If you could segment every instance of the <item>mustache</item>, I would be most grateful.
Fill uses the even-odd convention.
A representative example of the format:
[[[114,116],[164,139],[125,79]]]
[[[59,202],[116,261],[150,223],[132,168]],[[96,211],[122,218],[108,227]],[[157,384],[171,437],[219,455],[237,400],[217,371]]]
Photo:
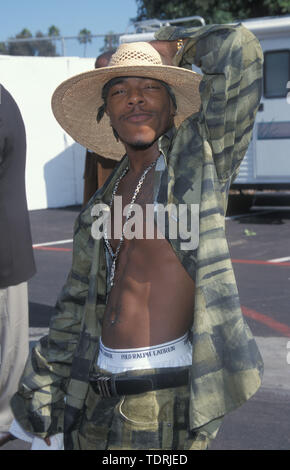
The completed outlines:
[[[133,116],[144,115],[152,116],[155,113],[151,111],[147,111],[143,109],[138,106],[139,107],[135,107],[128,112],[127,113],[123,113],[120,117],[120,120],[125,120]]]

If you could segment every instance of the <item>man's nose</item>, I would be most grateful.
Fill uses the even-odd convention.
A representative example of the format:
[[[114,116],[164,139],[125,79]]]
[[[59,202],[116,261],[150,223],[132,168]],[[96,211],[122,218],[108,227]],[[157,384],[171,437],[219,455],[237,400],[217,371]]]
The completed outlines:
[[[144,102],[144,97],[142,92],[143,91],[138,88],[137,88],[130,90],[130,92],[128,94],[128,105],[134,105],[139,104]]]

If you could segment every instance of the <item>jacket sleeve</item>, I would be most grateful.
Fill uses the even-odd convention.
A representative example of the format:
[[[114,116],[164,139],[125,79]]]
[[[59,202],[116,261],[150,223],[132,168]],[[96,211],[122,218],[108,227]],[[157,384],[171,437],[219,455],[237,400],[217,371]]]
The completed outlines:
[[[25,430],[40,437],[46,437],[63,431],[63,414],[67,381],[69,376],[74,352],[77,344],[80,331],[84,307],[88,290],[88,279],[91,261],[89,249],[91,245],[89,240],[90,232],[87,227],[81,225],[80,216],[75,224],[72,267],[56,305],[57,314],[51,320],[49,334],[41,339],[32,350],[30,354],[20,381],[18,390],[11,400],[11,405],[15,418]]]
[[[1,115],[0,118],[0,178],[1,178],[5,161],[5,136],[3,130],[3,126],[1,120]]]
[[[221,182],[225,182],[236,175],[240,164],[247,150],[250,141],[256,113],[258,108],[261,96],[263,54],[258,39],[247,29],[241,25],[210,25],[205,27],[192,28],[166,27],[159,30],[154,36],[159,40],[168,40],[187,39],[184,48],[174,57],[174,65],[190,69],[192,64],[201,68],[203,76],[200,86],[200,90],[202,111],[207,129],[208,140],[211,146],[218,177]]]
[[[3,101],[3,97],[4,95],[6,99],[6,93],[2,87],[1,83],[0,85],[0,180],[2,176],[3,176],[7,162],[7,154],[6,150],[7,144],[7,132],[5,120],[5,114],[6,108],[4,109],[5,105]],[[2,101],[1,103],[1,99],[2,97]]]

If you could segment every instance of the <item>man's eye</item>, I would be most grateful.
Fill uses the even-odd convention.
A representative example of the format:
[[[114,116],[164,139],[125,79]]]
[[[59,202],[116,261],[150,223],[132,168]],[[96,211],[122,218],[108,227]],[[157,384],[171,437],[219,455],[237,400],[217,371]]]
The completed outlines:
[[[111,95],[112,96],[114,96],[120,94],[125,93],[125,90],[123,89],[119,89],[114,91],[113,91]]]

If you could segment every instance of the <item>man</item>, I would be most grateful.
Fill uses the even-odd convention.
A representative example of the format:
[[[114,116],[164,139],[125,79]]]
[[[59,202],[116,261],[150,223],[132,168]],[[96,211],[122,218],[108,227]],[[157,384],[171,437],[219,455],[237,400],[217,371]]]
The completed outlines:
[[[29,217],[27,207],[25,185],[26,140],[24,124],[20,111],[15,101],[8,91],[1,84],[0,89],[0,364],[0,446],[12,438],[9,431],[13,416],[9,401],[17,390],[19,380],[23,371],[28,354],[28,305],[27,280],[35,274],[35,267],[32,246]]]
[[[83,205],[84,207],[94,194],[97,189],[101,187],[114,168],[117,162],[114,160],[98,155],[95,153],[88,150],[87,149],[86,154],[84,176],[84,188]],[[116,51],[115,50],[107,51],[99,56],[98,56],[95,62],[95,68],[99,68],[107,66],[112,55]]]
[[[262,363],[256,344],[242,316],[224,231],[224,219],[228,190],[248,146],[261,92],[262,53],[257,39],[242,26],[211,25],[206,27],[185,29],[172,27],[161,28],[153,42],[122,45],[113,56],[108,67],[74,77],[58,87],[53,98],[53,108],[56,118],[75,140],[94,151],[114,156],[126,153],[117,168],[79,216],[75,226],[73,266],[58,303],[59,314],[52,320],[49,335],[41,340],[28,363],[18,392],[12,400],[14,414],[26,430],[46,439],[58,432],[64,432],[65,449],[205,449],[216,435],[224,415],[239,406],[257,390],[261,383]],[[176,208],[199,208],[198,220],[194,218],[189,234],[194,243],[184,247],[186,226],[174,237],[170,231],[170,220],[177,220],[175,212],[170,209],[164,225],[158,223],[158,207],[169,205]],[[142,210],[137,228],[144,228],[148,222],[146,208],[154,203],[154,236],[130,238],[129,228],[135,201]],[[100,208],[110,208],[109,216],[100,224]],[[202,78],[190,70],[193,62],[203,70]],[[130,211],[122,211],[128,203]]]

